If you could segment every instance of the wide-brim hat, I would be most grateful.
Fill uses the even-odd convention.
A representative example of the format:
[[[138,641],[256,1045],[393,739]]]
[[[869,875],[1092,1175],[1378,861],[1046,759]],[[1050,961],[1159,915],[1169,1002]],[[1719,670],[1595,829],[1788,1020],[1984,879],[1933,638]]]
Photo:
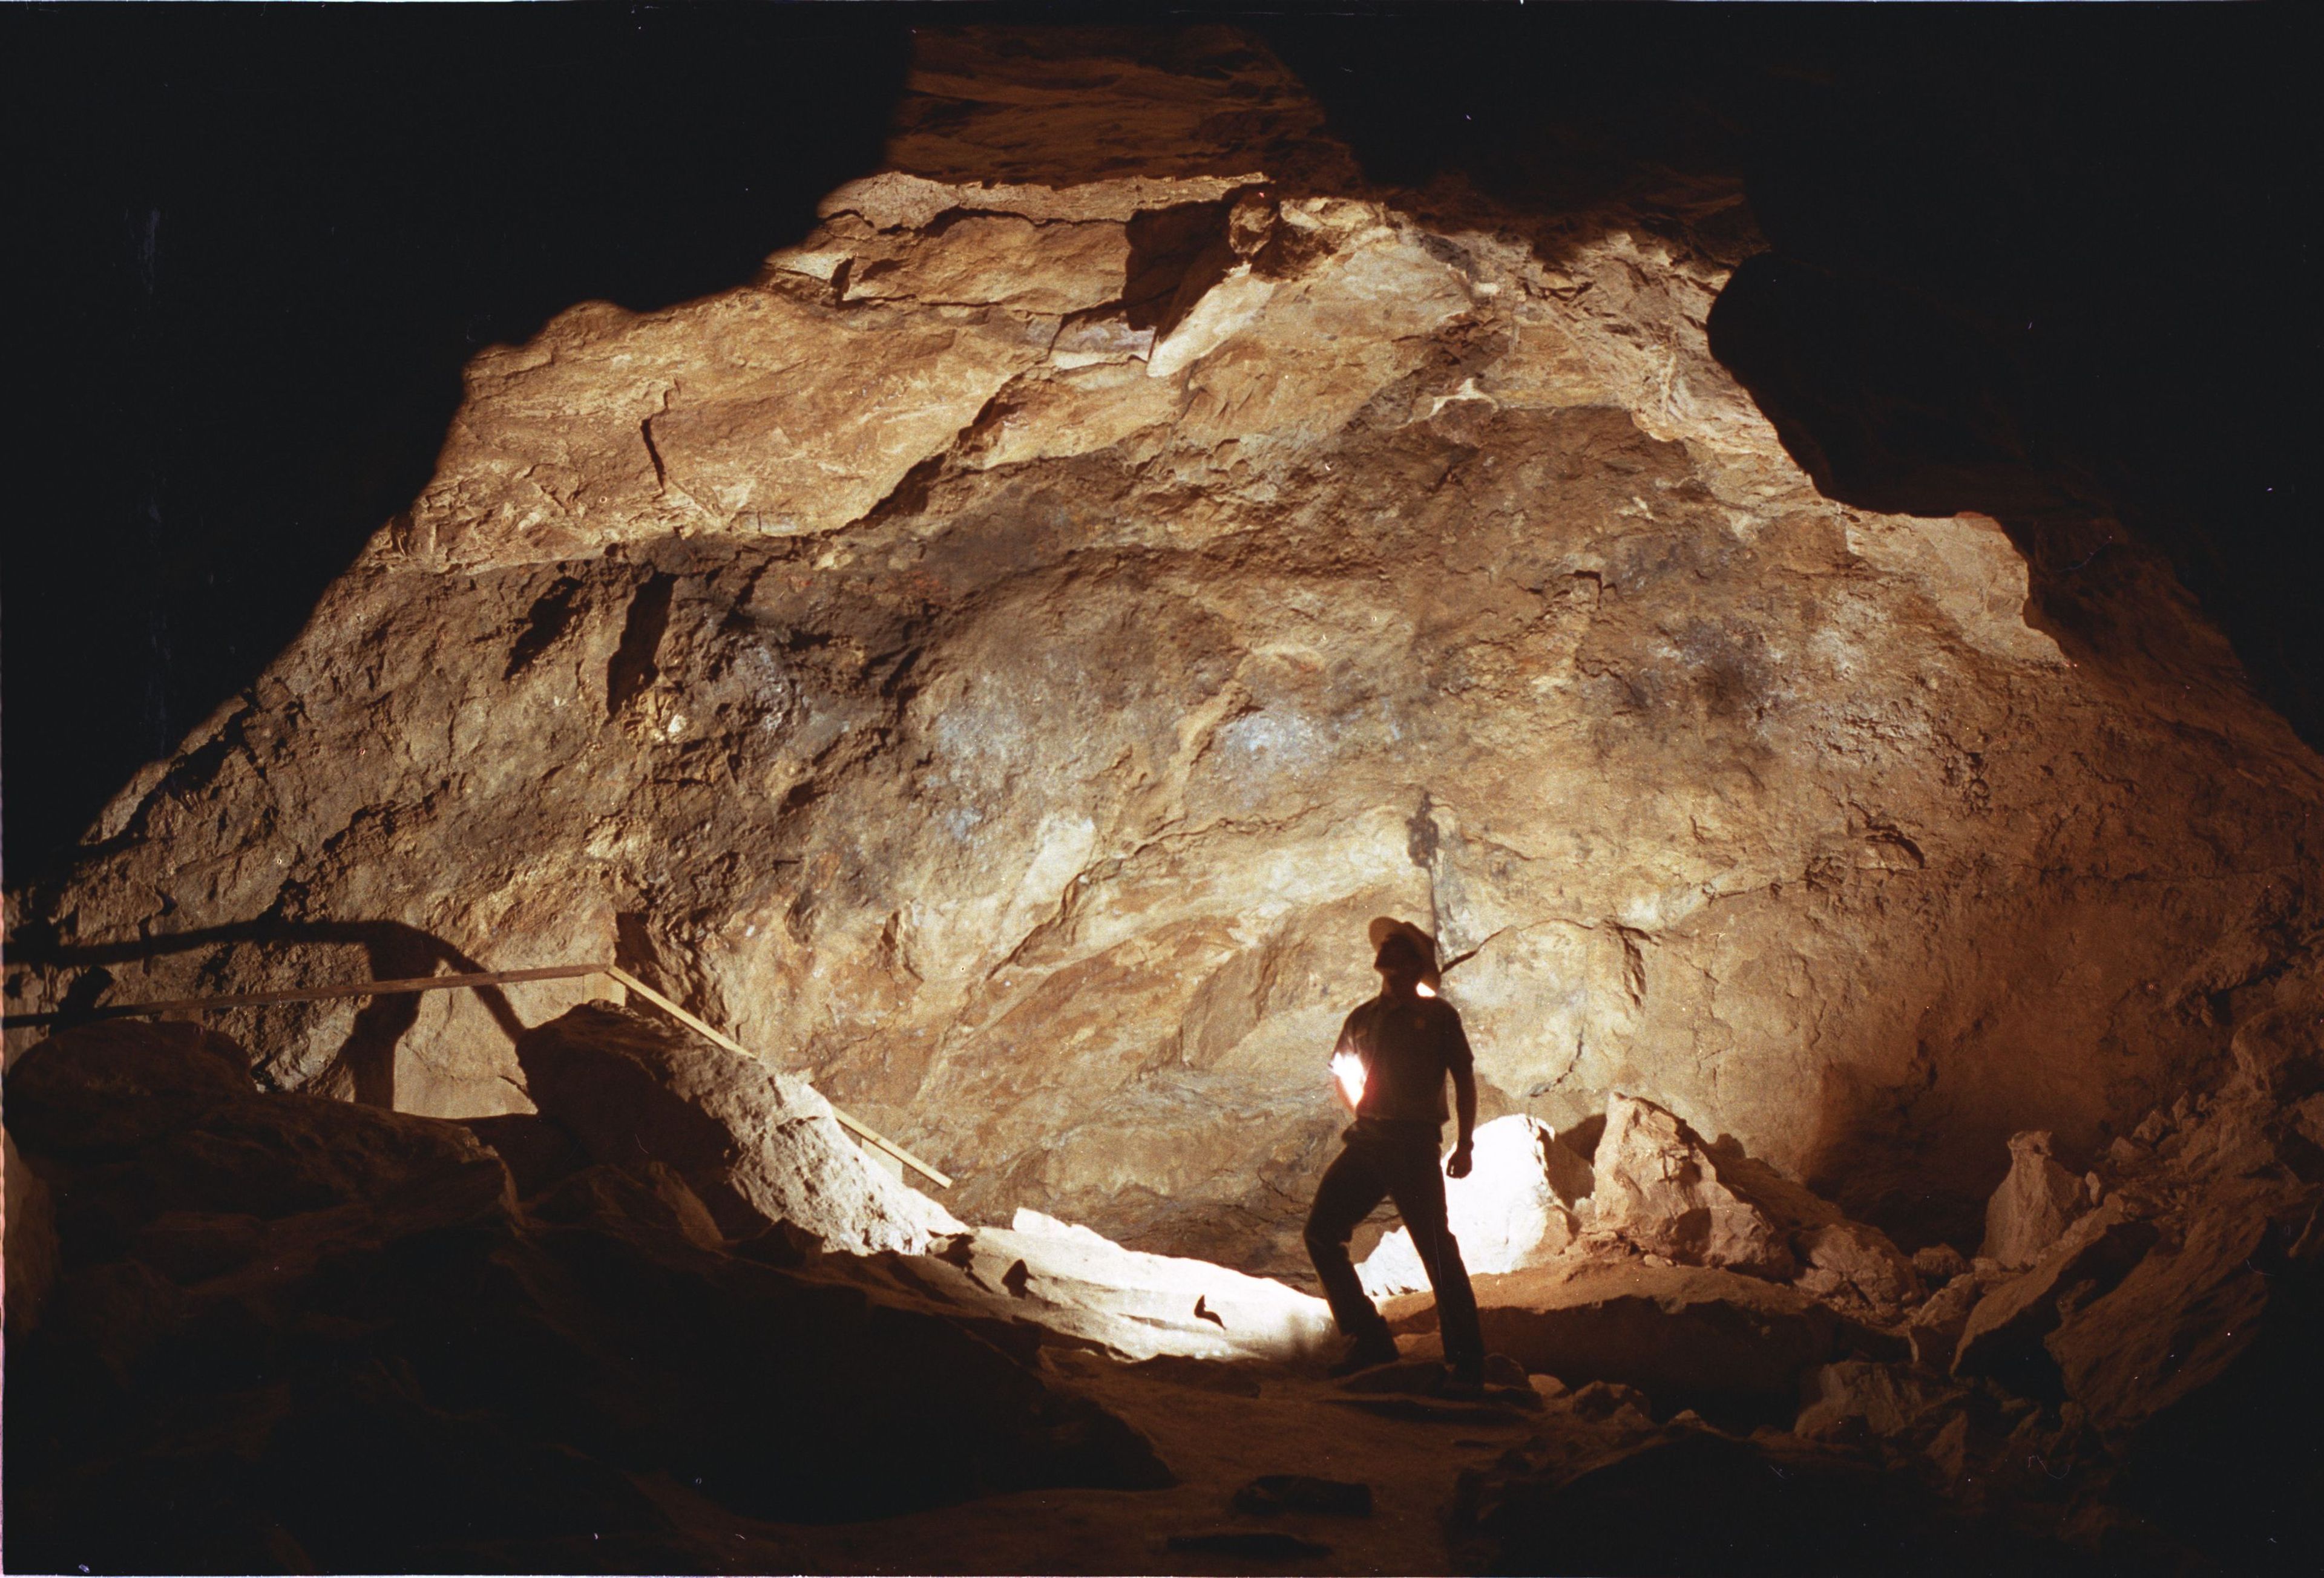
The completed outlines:
[[[1375,954],[1392,937],[1401,937],[1416,950],[1424,966],[1423,978],[1434,988],[1440,981],[1437,948],[1434,939],[1412,922],[1382,915],[1372,920],[1369,927],[1369,937]]]

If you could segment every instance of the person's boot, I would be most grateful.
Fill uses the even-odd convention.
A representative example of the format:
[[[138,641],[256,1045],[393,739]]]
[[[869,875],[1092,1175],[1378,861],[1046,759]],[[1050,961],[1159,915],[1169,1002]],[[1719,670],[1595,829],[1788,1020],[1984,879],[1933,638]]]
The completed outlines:
[[[1447,1362],[1437,1395],[1454,1399],[1477,1399],[1484,1395],[1483,1363],[1479,1358]]]
[[[1327,1367],[1327,1374],[1334,1378],[1345,1377],[1367,1370],[1398,1362],[1401,1355],[1391,1336],[1384,1331],[1356,1337],[1343,1356]]]

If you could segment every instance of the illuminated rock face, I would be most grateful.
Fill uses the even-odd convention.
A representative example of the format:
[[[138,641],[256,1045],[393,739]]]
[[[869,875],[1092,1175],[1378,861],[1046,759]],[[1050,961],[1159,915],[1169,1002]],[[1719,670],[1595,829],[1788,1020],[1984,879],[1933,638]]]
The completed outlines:
[[[1738,191],[1683,189],[1644,211],[1516,216],[1461,191],[1369,192],[1281,70],[1232,37],[1187,34],[1172,59],[1088,65],[1064,32],[1028,54],[933,38],[885,173],[832,194],[823,227],[742,289],[644,317],[580,305],[529,344],[480,354],[434,481],[338,583],[257,687],[122,793],[65,883],[24,902],[69,950],[189,932],[192,944],[110,958],[115,1000],[420,972],[454,953],[500,968],[613,956],[950,1172],[964,1220],[1036,1207],[1153,1249],[1296,1266],[1296,1223],[1341,1120],[1323,1069],[1340,1016],[1371,990],[1364,922],[1396,913],[1436,933],[1477,1051],[1484,1117],[1522,1111],[1563,1129],[1620,1090],[1642,1095],[1917,1242],[1960,1202],[1970,1237],[2008,1133],[2045,1127],[2067,1151],[2179,1085],[2315,915],[2317,761],[2240,692],[2077,663],[2024,619],[2024,565],[1992,522],[1876,517],[1821,500],[1704,345],[1704,315],[1751,236]],[[562,982],[512,987],[498,1012],[467,995],[269,1009],[222,1019],[280,1083],[457,1115],[528,1107],[512,1039],[594,989]],[[2146,612],[2197,645],[2209,639],[2176,602]],[[62,995],[70,967],[31,978],[32,1003]]]

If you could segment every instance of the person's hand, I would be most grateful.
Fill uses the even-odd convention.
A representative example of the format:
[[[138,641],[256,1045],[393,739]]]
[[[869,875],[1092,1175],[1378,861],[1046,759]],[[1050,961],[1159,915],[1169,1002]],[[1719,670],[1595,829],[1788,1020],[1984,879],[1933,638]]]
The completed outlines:
[[[1471,1142],[1464,1141],[1456,1146],[1446,1164],[1445,1170],[1448,1177],[1456,1179],[1464,1178],[1471,1173],[1472,1163],[1472,1148]]]

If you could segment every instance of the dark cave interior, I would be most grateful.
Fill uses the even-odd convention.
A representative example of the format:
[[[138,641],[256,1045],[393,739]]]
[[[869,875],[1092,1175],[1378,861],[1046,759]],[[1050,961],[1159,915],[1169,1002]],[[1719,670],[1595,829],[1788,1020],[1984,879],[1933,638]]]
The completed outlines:
[[[1799,8],[1371,4],[19,9],[1,20],[31,271],[14,334],[33,400],[0,612],[8,893],[11,1282],[23,1177],[54,1194],[45,1324],[10,1335],[12,1556],[68,1570],[2292,1572],[2317,1551],[2324,1455],[2281,1427],[2324,1393],[2310,1336],[2324,1299],[2324,955],[2313,844],[2324,673],[2299,358],[2310,346],[2302,25],[2291,7]],[[1370,977],[1317,942],[1397,905],[1433,913],[1490,1080],[1496,1205],[1556,1256],[1476,1264],[1497,1367],[1474,1393],[1445,1393],[1435,1309],[1374,1218],[1360,1241],[1403,1357],[1350,1390],[1330,1384],[1296,1225],[1339,1115],[1281,1091],[1333,995]],[[235,1011],[233,1026],[79,1021],[97,1001],[577,959],[592,949],[779,1058],[733,1060],[655,1012],[492,990]],[[812,420],[846,438],[798,450],[869,501],[824,538],[668,525],[691,479],[798,461],[764,434]],[[1775,436],[1728,450],[1609,373],[1713,260],[1691,344]],[[413,524],[513,454],[615,501],[552,550]],[[735,402],[625,412],[625,358],[779,335],[819,348]],[[1089,784],[1128,761],[1176,785],[1151,826],[1254,829],[1185,857],[1106,844],[1102,801],[1023,788],[1012,751]],[[1132,200],[1073,130],[1112,93],[1196,150]],[[1429,788],[1362,777],[1399,683],[1439,711]],[[1301,718],[1330,719],[1337,763],[1267,800],[1188,762],[1301,762]],[[1312,190],[1235,184],[1237,144],[1322,125]],[[842,1132],[827,1094],[960,1171],[943,1197]],[[1310,301],[1358,299],[1398,375],[1357,385]],[[962,404],[895,476],[846,468],[908,427],[914,377]],[[1267,621],[1315,586],[1360,643],[1326,659]],[[1610,212],[1647,240],[1582,256],[1508,258]],[[1238,445],[1297,428],[1278,511]],[[1015,195],[965,200],[982,150],[1026,148]],[[1441,588],[1369,604],[1400,555],[1442,564]],[[1208,521],[1252,509],[1229,546],[1134,533]],[[565,405],[544,428],[509,390],[537,372]],[[1228,1198],[1193,1161],[1208,1144],[1247,1172]],[[1808,482],[1736,528],[1771,469]],[[1305,917],[1231,924],[1279,885]],[[1277,430],[1267,400],[1321,368]]]

